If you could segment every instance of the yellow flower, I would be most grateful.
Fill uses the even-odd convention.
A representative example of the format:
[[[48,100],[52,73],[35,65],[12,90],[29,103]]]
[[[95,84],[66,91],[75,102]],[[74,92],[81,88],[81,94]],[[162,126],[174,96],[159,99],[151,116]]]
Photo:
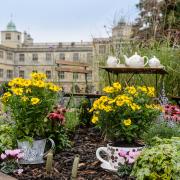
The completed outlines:
[[[46,79],[46,75],[43,73],[31,73],[31,75],[29,75],[33,78],[32,79],[38,80],[42,80]]]
[[[31,80],[24,80],[23,86],[24,85],[25,87],[29,87],[31,84]]]
[[[10,99],[8,98],[12,96],[13,95],[9,92],[7,92],[3,94],[2,98],[1,98],[4,103],[8,101]]]
[[[126,90],[129,91],[127,92],[133,95],[137,92],[135,87],[133,86],[129,86],[127,88],[126,86]]]
[[[23,93],[23,88],[16,88],[12,87],[11,89],[14,94],[17,95],[21,96]]]
[[[148,88],[148,93],[147,91],[148,96],[153,97],[155,97],[155,88],[153,87],[148,87],[147,90]]]
[[[26,91],[26,93],[31,93],[33,91],[29,88],[27,88]]]
[[[26,102],[28,99],[28,97],[27,96],[23,96],[21,97],[22,101]]]
[[[120,91],[121,89],[121,84],[118,82],[114,83],[113,82],[113,86],[116,91]]]
[[[92,120],[91,120],[94,125],[98,120],[98,117],[94,115],[92,118]]]
[[[131,125],[131,119],[130,118],[128,119],[123,121],[124,125],[127,126]]]
[[[31,98],[31,104],[34,105],[38,104],[40,100],[39,98]]]
[[[113,93],[114,92],[114,88],[110,86],[106,86],[108,87],[103,88],[103,91],[106,93]]]
[[[133,111],[141,109],[140,108],[140,106],[134,103],[133,103],[129,105],[131,106],[129,107],[131,107]]]

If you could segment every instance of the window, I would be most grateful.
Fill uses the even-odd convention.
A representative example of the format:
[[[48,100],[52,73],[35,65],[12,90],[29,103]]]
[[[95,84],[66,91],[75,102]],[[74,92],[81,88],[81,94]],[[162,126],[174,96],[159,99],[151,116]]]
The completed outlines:
[[[20,62],[24,62],[25,56],[24,54],[19,54],[19,60]]]
[[[79,59],[79,53],[73,53],[73,61],[78,61]]]
[[[92,64],[92,56],[93,58],[92,54],[93,53],[87,53],[87,63]]]
[[[65,60],[65,53],[60,53],[59,57],[60,59],[61,60]]]
[[[73,73],[73,80],[79,79],[78,78],[78,73],[74,72]]]
[[[65,73],[61,71],[62,72],[58,72],[58,78],[61,79],[65,79]]]
[[[3,51],[0,51],[0,58],[3,58]]]
[[[25,78],[23,77],[25,77],[25,73],[24,70],[19,70],[19,77]]]
[[[9,52],[7,52],[6,55],[8,60],[13,60],[13,53]]]
[[[92,73],[88,73],[87,76],[87,80],[92,80]]]
[[[47,79],[51,79],[51,71],[46,71],[46,75]]]
[[[17,35],[17,40],[20,40],[20,35]]]
[[[3,78],[3,69],[0,69],[0,78]]]
[[[11,70],[7,70],[7,78],[9,79],[13,78],[13,71]]]
[[[32,60],[34,61],[38,61],[38,54],[33,54],[32,57],[33,55]]]
[[[99,45],[99,54],[105,54],[106,52],[106,46],[104,45]]]
[[[52,58],[52,54],[50,53],[46,53],[46,61],[51,61]]]
[[[7,40],[11,40],[11,33],[6,33],[5,39]]]

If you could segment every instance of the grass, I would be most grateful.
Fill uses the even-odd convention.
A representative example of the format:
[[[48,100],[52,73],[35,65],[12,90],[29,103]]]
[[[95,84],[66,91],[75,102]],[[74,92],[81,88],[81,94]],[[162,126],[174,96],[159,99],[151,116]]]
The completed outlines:
[[[70,131],[75,131],[76,127],[79,125],[80,121],[78,117],[78,114],[77,109],[71,109],[71,110],[66,112],[66,116],[65,114],[66,120],[65,127]]]

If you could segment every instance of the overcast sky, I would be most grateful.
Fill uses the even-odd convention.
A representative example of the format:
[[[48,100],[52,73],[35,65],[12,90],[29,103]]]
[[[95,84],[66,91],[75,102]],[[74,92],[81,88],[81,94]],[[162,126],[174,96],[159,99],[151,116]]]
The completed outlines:
[[[128,22],[133,21],[137,15],[138,11],[135,6],[139,0],[0,0],[0,30],[5,30],[7,24],[10,20],[11,14],[13,15],[12,19],[16,26],[17,30],[23,32],[25,29],[33,37],[35,42],[49,42],[72,41],[86,41],[91,40],[92,37],[103,37],[108,35],[103,25],[107,25],[107,31],[113,24],[114,19],[117,21],[121,16],[125,17]]]

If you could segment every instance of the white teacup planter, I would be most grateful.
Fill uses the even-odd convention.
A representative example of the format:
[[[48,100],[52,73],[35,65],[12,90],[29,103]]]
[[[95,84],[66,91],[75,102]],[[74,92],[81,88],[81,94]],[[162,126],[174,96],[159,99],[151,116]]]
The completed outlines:
[[[98,159],[102,162],[101,166],[104,170],[105,169],[112,171],[117,171],[119,166],[125,163],[125,161],[127,158],[128,155],[129,157],[129,163],[134,163],[130,161],[132,160],[131,155],[135,156],[139,154],[143,147],[115,147],[109,144],[107,144],[107,147],[101,147],[97,149],[96,154],[97,159]],[[106,153],[107,156],[107,160],[103,159],[100,154],[102,151]]]

